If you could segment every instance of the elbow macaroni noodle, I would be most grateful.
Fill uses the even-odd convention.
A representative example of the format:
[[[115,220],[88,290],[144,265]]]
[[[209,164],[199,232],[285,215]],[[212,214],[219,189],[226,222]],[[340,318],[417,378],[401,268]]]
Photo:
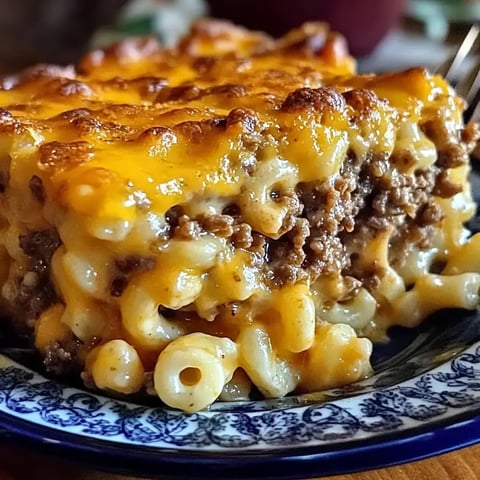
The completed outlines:
[[[87,360],[86,367],[87,372],[91,375],[93,381],[98,388],[109,390],[126,394],[134,393],[140,390],[143,385],[144,379],[144,369],[141,361],[135,349],[125,341],[120,339],[114,339],[98,347],[91,351]]]
[[[168,405],[176,407],[188,412],[193,412],[205,408],[217,399],[226,385],[231,379],[238,364],[238,353],[237,345],[228,338],[215,337],[201,333],[193,333],[179,338],[168,345],[159,355],[154,372],[154,387],[161,399]]]
[[[246,328],[242,331],[238,340],[239,346],[239,365],[241,366],[264,396],[268,398],[276,398],[281,397],[294,390],[298,383],[298,375],[288,361],[279,357],[276,353],[267,332],[258,326],[253,325]]]

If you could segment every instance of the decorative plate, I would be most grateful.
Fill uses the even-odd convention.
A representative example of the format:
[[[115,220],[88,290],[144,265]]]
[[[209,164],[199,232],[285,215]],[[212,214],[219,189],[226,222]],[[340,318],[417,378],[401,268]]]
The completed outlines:
[[[205,479],[227,477],[231,479],[293,479],[345,473],[406,462],[480,442],[480,313],[450,310],[436,315],[417,329],[397,328],[390,332],[391,342],[375,347],[372,359],[376,374],[367,380],[339,389],[271,401],[219,403],[207,411],[190,415],[148,404],[143,400],[128,402],[95,394],[45,378],[29,366],[29,359],[10,351],[9,357],[0,354],[0,433],[47,451],[102,469],[136,475],[165,478]],[[474,193],[480,192],[480,177],[476,174],[472,177]],[[478,230],[478,218],[472,222],[472,229]]]

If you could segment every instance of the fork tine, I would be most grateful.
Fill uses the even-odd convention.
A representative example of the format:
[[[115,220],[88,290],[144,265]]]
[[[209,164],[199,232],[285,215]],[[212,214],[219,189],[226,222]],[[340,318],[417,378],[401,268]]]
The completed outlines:
[[[459,68],[463,63],[475,44],[477,39],[480,34],[480,26],[473,24],[455,54],[446,62],[440,66],[437,72],[450,81],[456,78],[459,72]]]
[[[480,122],[480,102],[477,102],[474,107],[472,112],[470,116],[469,114],[467,121],[468,120],[469,122],[476,123]]]
[[[480,60],[476,60],[474,65],[472,66],[467,75],[464,76],[457,84],[455,89],[458,95],[465,99],[468,105],[476,98],[480,90]]]

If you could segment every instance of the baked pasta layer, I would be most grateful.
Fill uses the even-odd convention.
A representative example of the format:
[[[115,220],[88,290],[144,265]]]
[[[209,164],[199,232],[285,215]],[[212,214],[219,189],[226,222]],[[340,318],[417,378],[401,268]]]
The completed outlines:
[[[342,38],[320,24],[307,24],[277,40],[221,22],[203,20],[175,49],[165,49],[152,40],[130,40],[86,56],[76,68],[41,65],[2,80],[0,95],[1,304],[19,333],[30,335],[49,373],[81,375],[87,385],[127,395],[142,390],[159,396],[164,403],[192,413],[218,400],[246,399],[252,391],[276,398],[292,392],[310,392],[354,382],[369,375],[372,341],[382,340],[391,325],[415,326],[435,310],[451,307],[476,309],[480,282],[480,237],[470,237],[463,226],[475,211],[468,181],[469,155],[479,137],[475,126],[462,124],[463,103],[445,81],[420,69],[385,75],[357,75]]]

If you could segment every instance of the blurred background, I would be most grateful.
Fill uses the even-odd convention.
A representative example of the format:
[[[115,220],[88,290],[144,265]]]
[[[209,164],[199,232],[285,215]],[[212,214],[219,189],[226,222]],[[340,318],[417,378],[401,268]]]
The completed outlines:
[[[265,30],[275,35],[279,35],[306,20],[325,20],[347,37],[352,53],[360,58],[360,69],[378,71],[401,68],[421,64],[434,67],[446,57],[449,47],[458,41],[471,23],[480,20],[480,0],[176,0],[0,0],[0,72],[10,72],[30,64],[41,62],[68,63],[75,62],[86,50],[107,44],[129,35],[156,34],[164,43],[171,44],[184,33],[195,18],[207,15],[230,19],[251,28]]]

